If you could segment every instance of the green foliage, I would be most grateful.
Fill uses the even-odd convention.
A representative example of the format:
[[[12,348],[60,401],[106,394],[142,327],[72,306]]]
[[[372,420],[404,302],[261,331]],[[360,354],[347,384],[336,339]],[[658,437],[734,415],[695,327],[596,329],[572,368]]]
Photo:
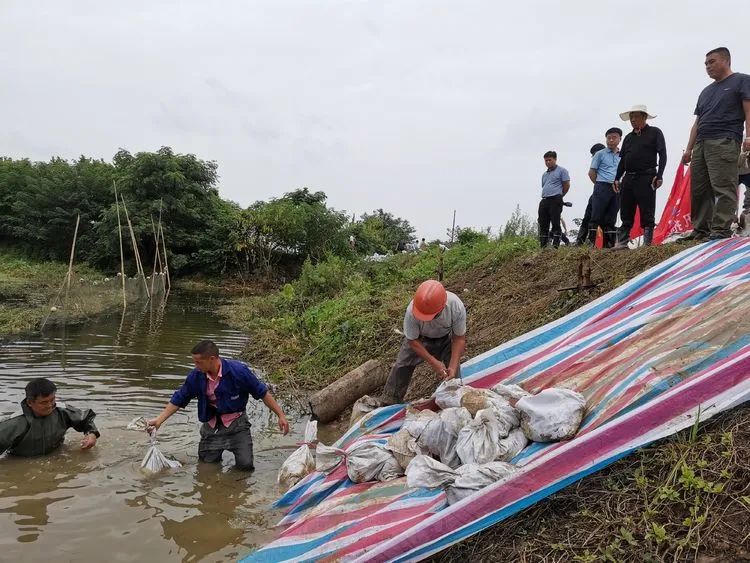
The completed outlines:
[[[500,237],[533,237],[537,235],[538,229],[536,222],[530,217],[522,212],[518,204],[507,223],[500,228]]]
[[[440,249],[434,247],[425,252],[393,255],[382,262],[354,261],[331,255],[321,262],[306,261],[298,279],[282,288],[278,293],[260,297],[241,298],[224,310],[225,317],[248,332],[253,344],[246,350],[246,359],[265,369],[272,369],[272,376],[278,379],[295,380],[298,387],[313,388],[325,384],[368,359],[377,358],[390,359],[401,337],[392,330],[400,327],[405,308],[417,284],[436,275],[441,256]],[[535,248],[532,240],[492,241],[485,239],[474,245],[457,245],[442,254],[444,272],[447,280],[483,263],[490,265],[498,263]]]
[[[489,239],[489,232],[481,232],[468,227],[464,228],[458,227],[456,229],[456,242],[460,245],[474,245],[478,243],[487,242]]]

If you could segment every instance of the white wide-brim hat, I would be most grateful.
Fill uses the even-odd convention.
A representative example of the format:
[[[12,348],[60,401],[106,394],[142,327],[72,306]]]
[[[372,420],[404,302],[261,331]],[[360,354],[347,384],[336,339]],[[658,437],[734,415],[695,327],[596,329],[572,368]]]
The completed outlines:
[[[632,108],[626,111],[619,114],[623,121],[628,121],[630,117],[630,112],[641,112],[647,114],[647,116],[650,120],[658,116],[649,113],[646,105],[633,105]]]

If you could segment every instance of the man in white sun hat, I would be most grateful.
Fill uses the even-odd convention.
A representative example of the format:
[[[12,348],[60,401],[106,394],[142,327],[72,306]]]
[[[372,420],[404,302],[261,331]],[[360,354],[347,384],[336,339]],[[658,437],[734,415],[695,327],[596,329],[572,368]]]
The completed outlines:
[[[667,153],[664,135],[660,129],[649,125],[646,120],[657,117],[650,113],[645,105],[635,105],[619,115],[623,121],[630,121],[633,131],[625,136],[620,153],[620,159],[615,178],[614,189],[621,193],[620,213],[621,226],[618,232],[617,248],[626,248],[629,241],[629,234],[634,222],[636,207],[640,210],[640,222],[644,232],[644,245],[651,245],[655,223],[656,190],[663,184],[663,175],[667,160]]]

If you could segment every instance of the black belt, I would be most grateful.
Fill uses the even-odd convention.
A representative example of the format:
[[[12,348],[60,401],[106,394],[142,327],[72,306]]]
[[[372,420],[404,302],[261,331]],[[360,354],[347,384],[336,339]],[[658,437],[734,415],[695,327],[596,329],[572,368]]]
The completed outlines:
[[[560,197],[563,197],[563,194],[556,194],[558,195],[546,196],[542,196],[542,199],[548,199]]]
[[[646,175],[655,176],[656,174],[656,170],[652,169],[651,170],[630,172],[632,171],[626,171],[625,174],[631,176],[639,176]]]

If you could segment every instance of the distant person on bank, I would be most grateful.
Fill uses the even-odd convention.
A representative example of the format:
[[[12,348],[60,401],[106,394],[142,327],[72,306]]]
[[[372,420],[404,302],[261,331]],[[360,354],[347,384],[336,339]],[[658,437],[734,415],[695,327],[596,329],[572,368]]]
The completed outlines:
[[[563,205],[563,197],[568,191],[570,187],[570,177],[568,171],[557,163],[557,152],[548,150],[543,157],[547,170],[543,173],[541,181],[542,195],[538,210],[538,218],[539,240],[541,248],[545,248],[549,244],[551,232],[553,248],[559,248],[561,238],[561,226],[560,221]]]
[[[651,246],[655,224],[656,192],[663,184],[663,176],[667,160],[667,152],[665,139],[661,130],[648,124],[647,120],[657,117],[648,113],[646,105],[636,105],[619,115],[623,121],[630,121],[633,130],[625,136],[620,153],[621,157],[616,173],[615,190],[620,192],[620,211],[621,225],[618,231],[617,249],[627,249],[631,230],[634,224],[636,209],[640,212],[640,225],[643,229],[643,242],[645,246]]]
[[[699,96],[695,110],[696,117],[682,161],[691,165],[691,219],[693,227],[692,233],[678,240],[692,240],[721,239],[731,236],[731,226],[736,217],[737,209],[737,162],[741,150],[750,152],[750,75],[733,72],[731,68],[731,56],[728,49],[721,47],[707,52],[705,60],[705,70],[714,82],[705,87]]]
[[[589,237],[590,222],[592,210],[593,194],[589,197],[579,229],[575,246],[582,246]],[[590,149],[590,155],[592,158],[599,151],[605,148],[605,145],[601,143],[595,143]]]
[[[56,402],[56,385],[45,377],[31,380],[25,387],[26,398],[21,402],[22,414],[0,422],[0,455],[7,451],[11,455],[27,457],[45,455],[51,453],[63,444],[65,434],[70,427],[85,435],[80,443],[81,449],[89,449],[95,445],[100,435],[94,423],[95,413],[90,409],[79,410]]]
[[[427,362],[439,379],[444,380],[460,377],[460,359],[465,349],[466,339],[466,310],[464,305],[456,295],[447,291],[438,280],[427,280],[418,287],[413,299],[407,307],[403,324],[404,339],[394,365],[385,384],[382,399],[385,404],[402,403],[415,369],[421,362]]]
[[[173,395],[170,401],[157,418],[148,421],[148,428],[159,429],[166,420],[181,408],[185,408],[193,398],[198,398],[198,418],[202,422],[198,452],[199,461],[220,464],[224,450],[232,452],[235,458],[235,468],[250,471],[254,470],[253,447],[250,425],[246,412],[249,397],[260,400],[277,415],[279,429],[286,435],[289,431],[289,425],[283,411],[264,383],[259,380],[248,366],[239,361],[221,358],[216,344],[208,339],[198,343],[191,351],[195,368],[188,374],[184,383]]]
[[[589,239],[593,245],[596,240],[598,227],[602,229],[605,249],[614,246],[616,235],[615,227],[620,206],[620,198],[614,187],[615,178],[620,159],[620,151],[619,146],[623,133],[620,128],[612,127],[605,132],[606,146],[593,155],[588,175],[594,186],[591,201],[591,212],[589,224]]]

